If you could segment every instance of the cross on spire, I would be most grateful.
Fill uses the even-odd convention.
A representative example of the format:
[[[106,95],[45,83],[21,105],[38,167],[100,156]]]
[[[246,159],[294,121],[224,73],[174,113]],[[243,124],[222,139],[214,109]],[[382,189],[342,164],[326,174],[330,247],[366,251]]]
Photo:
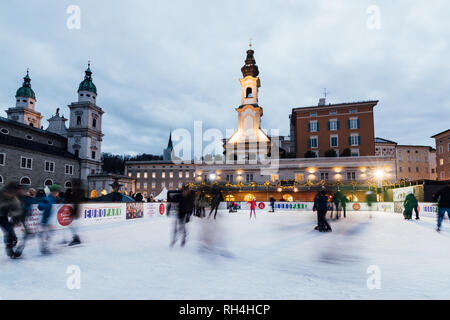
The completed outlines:
[[[324,98],[328,98],[327,97],[329,93],[327,90],[327,88],[324,88]]]

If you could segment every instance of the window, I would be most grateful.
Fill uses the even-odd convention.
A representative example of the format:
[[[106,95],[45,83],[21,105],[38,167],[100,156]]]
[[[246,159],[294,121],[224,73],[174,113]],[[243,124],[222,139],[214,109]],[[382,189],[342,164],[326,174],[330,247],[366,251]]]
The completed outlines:
[[[295,179],[297,182],[305,180],[304,179],[304,175],[301,173],[296,173],[295,175]]]
[[[318,148],[318,137],[316,136],[312,137],[310,137],[308,141],[309,145],[309,148]]]
[[[95,160],[96,158],[96,152],[94,151],[92,151],[91,158]]]
[[[129,177],[132,177],[132,173],[130,171],[128,174]]]
[[[339,130],[339,121],[337,119],[333,119],[328,121],[328,130],[333,131]]]
[[[4,128],[3,127],[0,131],[1,131],[1,133],[6,135],[9,134],[9,130],[8,130]]]
[[[252,89],[251,87],[247,87],[246,90],[246,98],[253,98]]]
[[[320,179],[323,180],[328,180],[328,172],[321,172],[320,175]]]
[[[54,172],[55,170],[55,163],[50,161],[44,161],[44,171],[47,172]]]
[[[180,190],[183,186],[183,183],[182,182],[178,182],[178,187]]]
[[[156,172],[153,171],[152,174],[152,178],[156,178]]]
[[[173,182],[171,182],[173,181],[169,182],[169,187],[170,189],[173,188]]]
[[[419,155],[416,155],[415,160],[417,162],[421,161],[420,160],[420,159]]]
[[[439,159],[439,163],[442,167],[444,164],[444,159],[442,158],[443,159]]]
[[[30,178],[26,177],[22,177],[20,180],[20,184],[23,185],[31,185],[31,181]]]
[[[348,129],[359,129],[360,127],[360,120],[357,118],[350,118],[348,121]]]
[[[147,179],[148,177],[148,172],[144,172],[144,178]]]
[[[226,181],[232,183],[233,181],[233,175],[229,174],[227,174],[226,177]]]
[[[330,137],[330,146],[333,147],[338,147],[338,137],[337,135],[333,135],[331,136]]]
[[[32,158],[21,157],[21,163],[20,168],[25,169],[32,169]]]
[[[186,171],[185,176],[187,178],[189,178],[190,174],[189,175],[189,171]]]
[[[69,181],[68,180],[65,184],[65,188],[67,189],[72,188],[72,183]]]
[[[179,171],[179,176],[178,174],[179,178],[183,178],[183,174],[182,171]]]
[[[53,141],[49,140],[48,139],[48,143],[47,141],[48,145],[53,145]]]
[[[152,182],[152,189],[155,189],[156,187],[156,182]]]
[[[440,174],[441,181],[442,180],[446,179],[445,178],[445,173],[443,170]]]
[[[4,182],[3,178],[0,174],[0,184],[3,184]]]
[[[78,149],[74,150],[75,153],[74,154],[76,158],[79,158],[79,150]]]
[[[318,132],[319,130],[319,124],[317,120],[313,120],[315,121],[310,121],[309,124],[308,131],[311,132]]]
[[[416,172],[417,174],[420,170],[419,167],[416,167]]]
[[[141,173],[139,172],[137,172],[137,178],[140,178],[141,177]]]
[[[400,167],[399,166],[399,171],[402,172],[404,171],[402,169],[404,168]]]
[[[348,171],[350,172],[347,172],[347,180],[356,180],[356,172],[352,171]]]
[[[92,125],[95,129],[97,124],[97,119],[94,118],[92,122]]]
[[[141,182],[136,182],[136,189],[140,189],[140,185],[141,187],[140,183]]]
[[[246,182],[252,182],[253,180],[253,174],[246,174]]]
[[[330,115],[337,115],[337,111],[330,111]]]
[[[33,140],[33,137],[30,135],[26,135],[26,139],[29,140]]]
[[[407,157],[409,163],[410,162],[413,160],[411,160],[411,156],[409,153]]]
[[[360,153],[359,154],[359,149],[351,149],[351,156],[354,157],[359,157]]]
[[[165,171],[162,171],[161,176],[163,178],[167,177],[166,176]]]
[[[169,173],[169,177],[172,178],[173,178],[174,174],[173,176],[173,171],[170,171]]]
[[[51,179],[47,179],[46,181],[45,179],[44,185],[47,186],[52,186],[53,185],[53,181]]]
[[[165,182],[162,182],[161,185],[162,188],[165,188]]]
[[[439,146],[439,147],[438,150],[439,148],[439,153],[443,153],[443,146]]]
[[[412,168],[410,167],[408,167],[408,172],[411,173],[412,172]]]
[[[448,151],[450,151],[450,142],[448,145]]]
[[[361,143],[361,136],[360,138],[359,134],[352,134],[349,138],[349,145],[352,146],[359,146]]]
[[[79,125],[81,125],[81,116],[77,116],[76,124]]]
[[[317,113],[310,113],[310,117],[317,117]]]
[[[353,114],[357,113],[357,109],[350,109],[349,113]]]
[[[6,154],[4,153],[0,153],[0,166],[5,166],[5,164]]]
[[[149,183],[145,182],[143,184],[144,189],[147,189],[148,188],[148,184]]]

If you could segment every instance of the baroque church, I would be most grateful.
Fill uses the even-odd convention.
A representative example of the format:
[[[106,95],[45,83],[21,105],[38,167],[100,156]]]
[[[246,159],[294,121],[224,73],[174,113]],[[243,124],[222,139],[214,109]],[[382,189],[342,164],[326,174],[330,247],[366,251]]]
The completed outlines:
[[[101,107],[97,105],[97,90],[92,78],[92,73],[89,63],[84,78],[79,86],[77,102],[72,102],[68,107],[70,112],[69,119],[60,114],[60,107],[48,121],[48,126],[45,130],[42,122],[43,116],[38,112],[36,95],[31,86],[31,80],[28,70],[21,87],[17,91],[15,97],[15,106],[6,110],[7,118],[0,117],[0,186],[12,182],[17,182],[28,188],[40,189],[55,183],[60,184],[66,189],[72,187],[72,179],[81,179],[86,189],[91,189],[100,177],[105,178],[101,173],[102,118],[104,112]],[[98,189],[107,192],[110,177]]]

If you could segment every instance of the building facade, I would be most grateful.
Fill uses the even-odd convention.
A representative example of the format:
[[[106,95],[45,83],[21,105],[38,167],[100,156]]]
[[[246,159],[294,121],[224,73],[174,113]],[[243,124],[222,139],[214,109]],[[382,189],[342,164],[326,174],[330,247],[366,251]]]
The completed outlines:
[[[318,157],[322,157],[333,149],[339,157],[347,149],[350,151],[348,155],[355,156],[375,156],[374,131],[373,108],[377,105],[378,101],[374,101],[334,104],[326,104],[325,99],[320,99],[319,104],[315,106],[296,108],[292,109],[291,120],[291,138],[294,142],[296,155],[298,159],[306,156],[307,152],[313,153]]]
[[[397,174],[399,180],[407,180],[414,181],[418,180],[431,179],[434,177],[436,168],[433,162],[433,158],[432,154],[436,151],[432,147],[428,146],[400,145],[396,145]]]
[[[450,129],[446,130],[431,137],[435,139],[436,147],[436,169],[437,179],[440,181],[446,181],[450,180]]]

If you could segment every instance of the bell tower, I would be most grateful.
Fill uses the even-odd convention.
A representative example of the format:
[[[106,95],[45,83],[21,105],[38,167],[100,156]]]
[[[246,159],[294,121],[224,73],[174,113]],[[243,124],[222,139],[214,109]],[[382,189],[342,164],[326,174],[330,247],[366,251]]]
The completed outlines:
[[[67,129],[68,145],[68,150],[80,159],[81,169],[81,180],[87,183],[88,175],[96,174],[101,172],[101,147],[103,135],[102,132],[102,116],[105,112],[96,104],[97,94],[97,89],[92,80],[92,72],[90,69],[90,63],[88,63],[88,68],[85,72],[85,78],[80,84],[78,90],[78,102],[74,102],[69,105],[70,113],[69,128]]]

